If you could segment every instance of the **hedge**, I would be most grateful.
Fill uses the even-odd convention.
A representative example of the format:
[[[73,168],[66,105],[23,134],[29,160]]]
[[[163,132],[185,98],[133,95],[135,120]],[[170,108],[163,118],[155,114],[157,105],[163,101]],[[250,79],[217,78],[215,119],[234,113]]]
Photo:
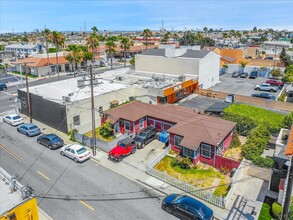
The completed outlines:
[[[282,211],[282,206],[279,204],[275,202],[272,204],[272,212],[275,218],[276,217],[278,219],[280,219]]]
[[[274,112],[257,107],[244,104],[233,104],[228,107],[224,109],[224,117],[225,119],[233,121],[237,123],[236,128],[238,131],[240,135],[242,135],[247,136],[251,130],[255,128],[259,125],[263,125],[266,126],[271,133],[277,133],[283,125],[285,116]]]

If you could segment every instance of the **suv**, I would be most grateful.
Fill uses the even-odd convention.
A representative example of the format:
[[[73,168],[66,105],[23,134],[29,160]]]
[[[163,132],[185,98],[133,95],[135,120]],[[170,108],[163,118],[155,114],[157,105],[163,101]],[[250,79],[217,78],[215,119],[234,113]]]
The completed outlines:
[[[7,90],[7,85],[3,83],[0,83],[0,90]]]
[[[114,159],[118,161],[118,162],[122,161],[122,159],[126,156],[130,154],[134,154],[136,152],[137,146],[136,142],[133,139],[129,138],[125,138],[117,143],[117,146],[110,151],[108,156],[109,156],[110,159]]]
[[[138,135],[134,137],[134,140],[137,144],[138,148],[144,148],[145,145],[149,143],[156,138],[157,128],[153,126],[149,126],[141,131]]]
[[[285,90],[287,96],[292,97],[293,97],[293,84],[289,85],[288,85]]]
[[[264,83],[260,85],[256,85],[254,89],[257,90],[268,91],[273,92],[277,92],[278,88],[279,87],[271,86],[271,85],[267,83]]]
[[[258,71],[252,71],[249,76],[249,78],[253,78],[254,79],[258,77]]]
[[[267,83],[273,86],[283,86],[283,82],[278,80],[273,79],[269,79],[268,81],[267,79],[265,83]]]

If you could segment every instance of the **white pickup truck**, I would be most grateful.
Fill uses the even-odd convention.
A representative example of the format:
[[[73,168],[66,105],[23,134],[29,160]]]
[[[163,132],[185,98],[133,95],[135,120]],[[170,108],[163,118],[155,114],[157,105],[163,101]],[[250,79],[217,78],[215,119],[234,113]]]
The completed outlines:
[[[286,91],[286,95],[290,97],[293,97],[293,84],[291,84],[287,86],[285,90]]]

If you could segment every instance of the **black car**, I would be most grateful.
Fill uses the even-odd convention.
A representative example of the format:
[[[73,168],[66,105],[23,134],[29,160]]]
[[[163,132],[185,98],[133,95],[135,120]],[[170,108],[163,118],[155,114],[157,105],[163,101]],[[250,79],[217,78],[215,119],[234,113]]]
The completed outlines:
[[[244,72],[240,74],[240,78],[244,78],[248,77],[248,73],[246,72]]]
[[[207,206],[199,201],[195,199],[185,195],[171,194],[164,198],[162,202],[162,209],[166,211],[167,213],[172,214],[176,216],[181,219],[192,220],[211,220],[214,218],[213,214],[213,210],[211,209]]]
[[[242,74],[239,72],[235,71],[231,74],[233,75],[231,76],[236,78],[240,76]]]
[[[157,128],[153,126],[150,126],[142,130],[139,134],[134,137],[134,141],[138,144],[138,148],[142,148],[147,144],[151,142],[151,141],[155,139],[157,131]]]
[[[7,90],[7,85],[3,83],[0,83],[0,90]]]
[[[41,144],[47,147],[52,150],[52,149],[56,149],[63,146],[64,145],[64,141],[58,136],[54,134],[45,134],[47,135],[43,135],[37,138],[37,143]]]
[[[258,77],[258,71],[252,71],[249,76],[249,78],[254,79]]]
[[[254,93],[256,94],[252,94],[251,97],[256,97],[268,99],[276,100],[276,97],[272,95],[269,93]]]

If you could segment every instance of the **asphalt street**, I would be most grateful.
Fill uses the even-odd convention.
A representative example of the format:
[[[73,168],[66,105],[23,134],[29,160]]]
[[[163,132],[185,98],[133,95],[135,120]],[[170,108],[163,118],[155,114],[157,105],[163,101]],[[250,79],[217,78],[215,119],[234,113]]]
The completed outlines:
[[[0,166],[13,175],[18,174],[23,185],[29,184],[34,190],[37,197],[38,205],[53,218],[66,220],[73,219],[174,219],[176,218],[164,212],[160,207],[162,196],[153,190],[148,189],[139,184],[124,177],[90,160],[80,164],[60,155],[59,150],[52,151],[36,143],[36,137],[29,138],[17,132],[15,128],[3,122],[0,126],[1,141],[0,142]]]

